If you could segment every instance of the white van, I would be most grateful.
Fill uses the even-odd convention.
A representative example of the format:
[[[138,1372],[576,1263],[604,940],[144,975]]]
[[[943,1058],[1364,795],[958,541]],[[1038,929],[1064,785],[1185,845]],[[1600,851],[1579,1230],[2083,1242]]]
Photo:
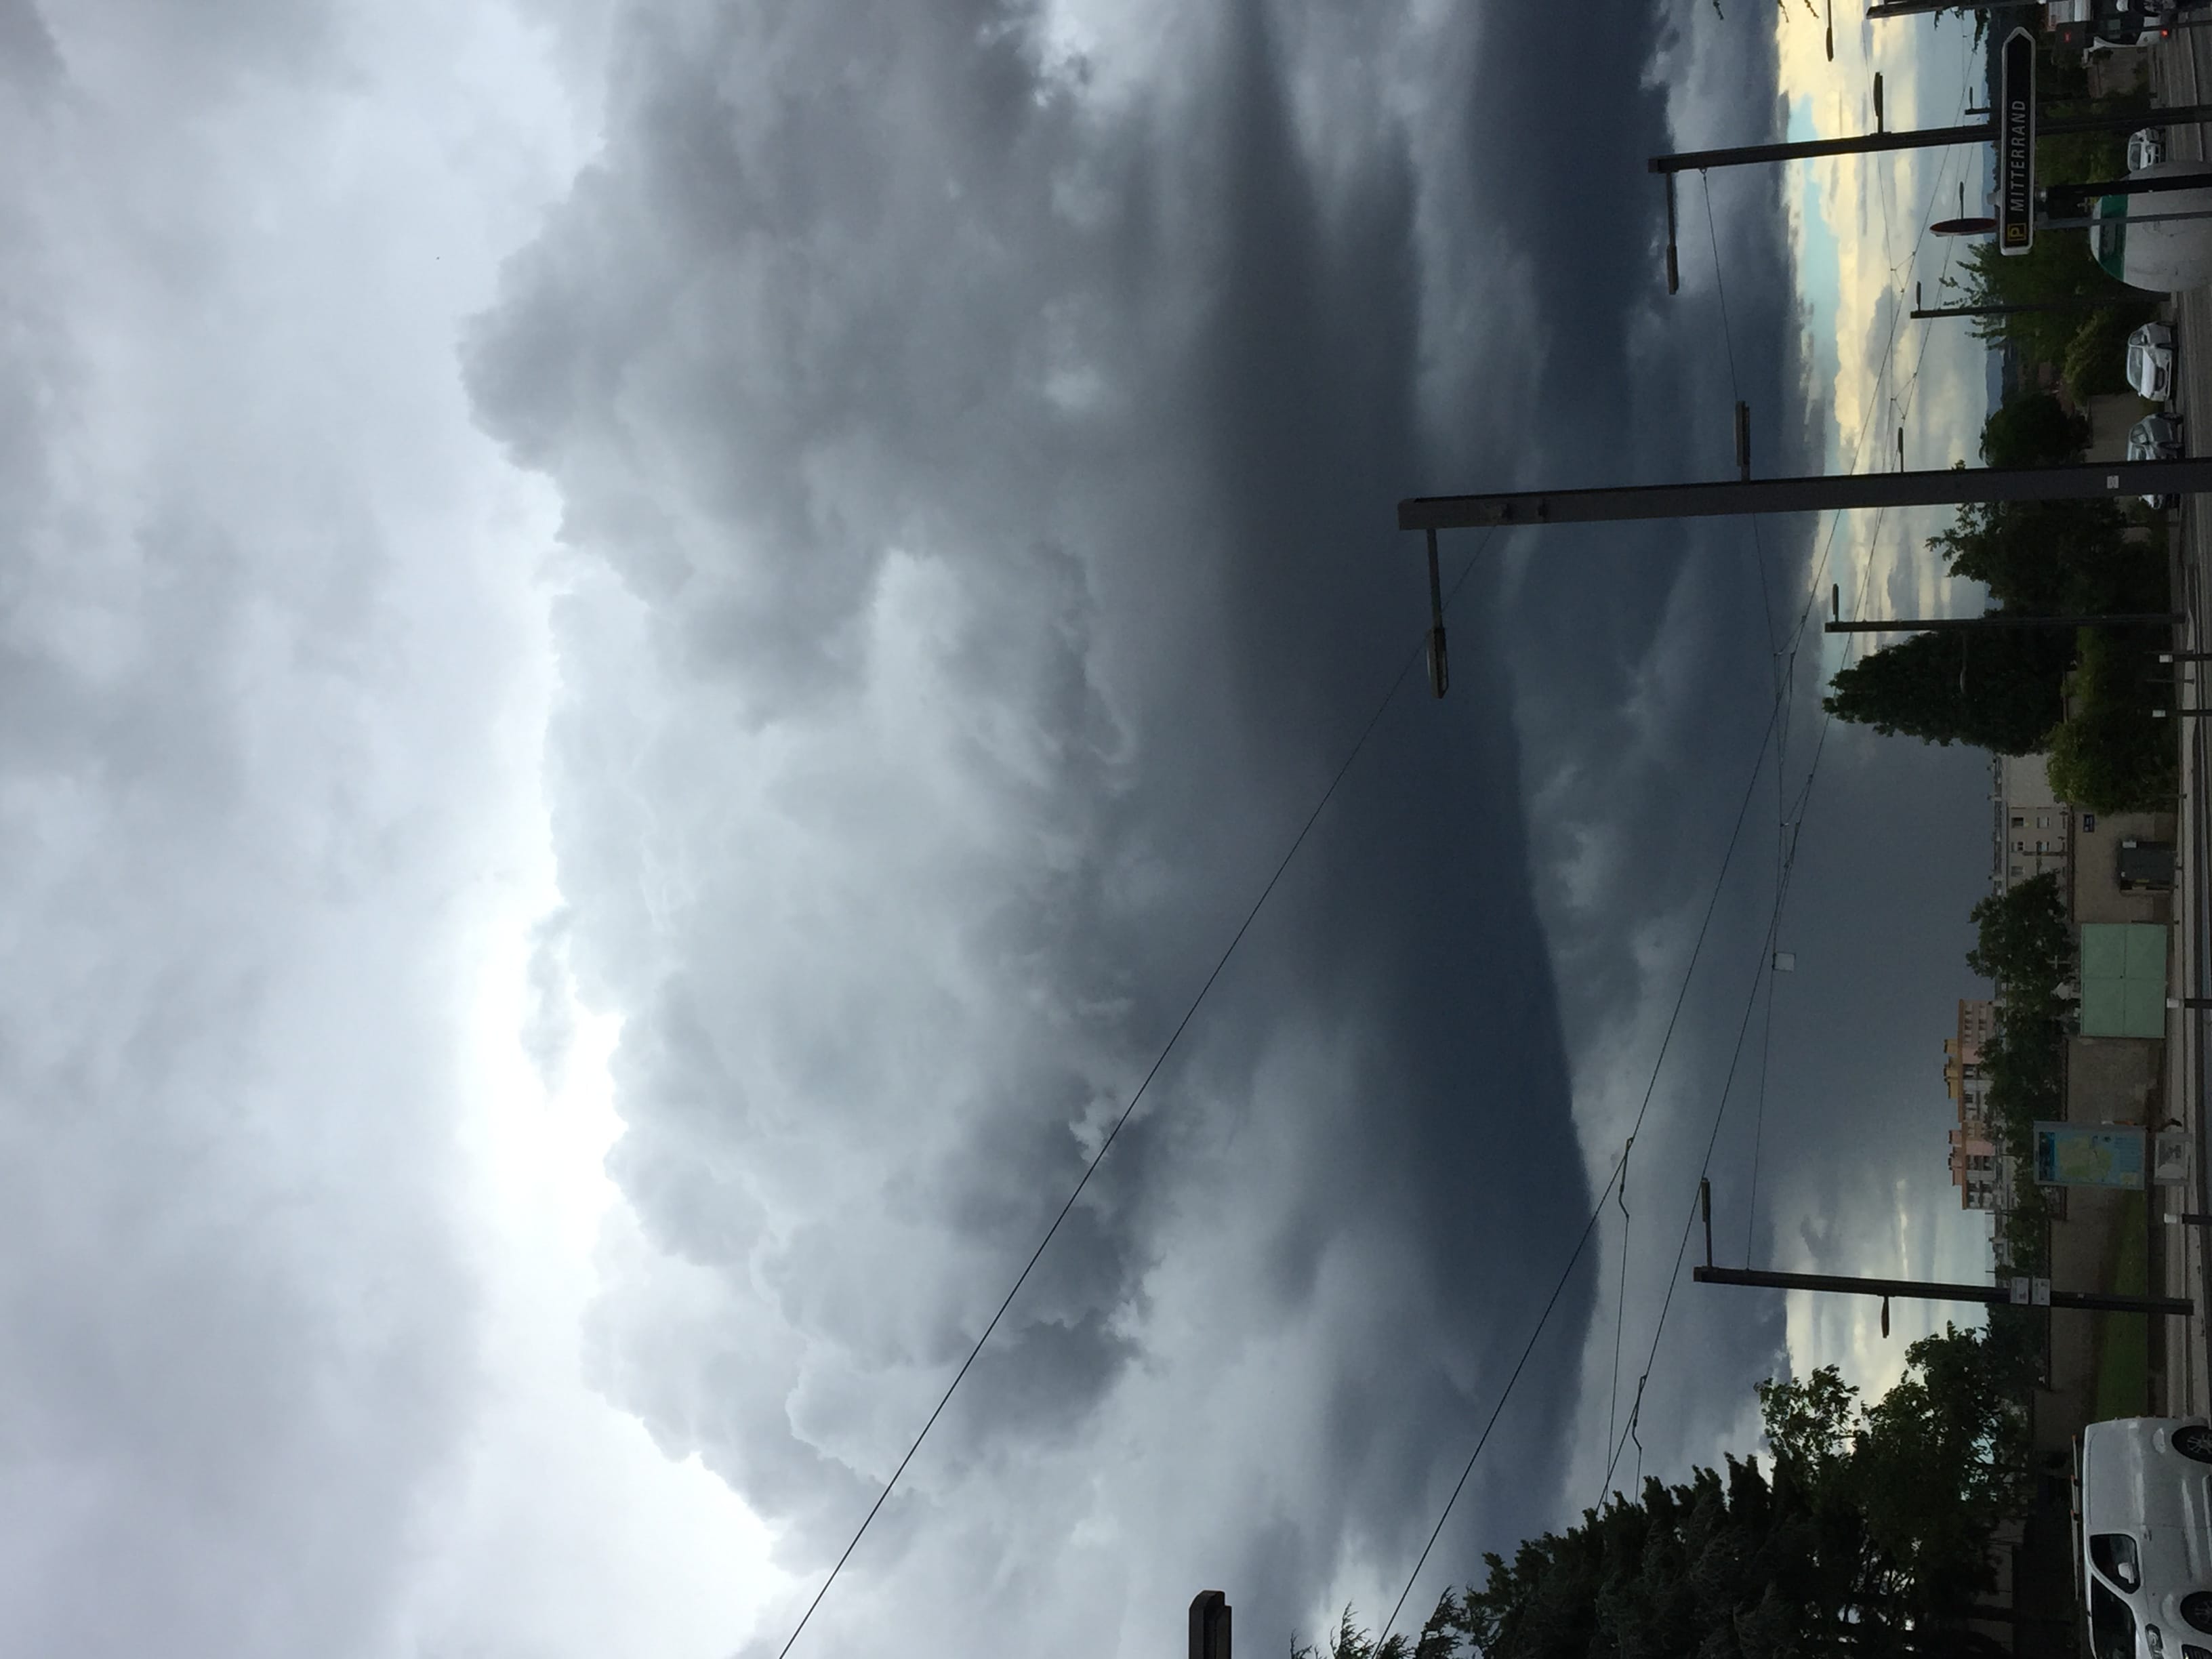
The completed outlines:
[[[2090,1424],[2081,1432],[2079,1492],[2088,1634],[2095,1659],[2212,1659],[2212,1429],[2203,1419],[2135,1418]]]

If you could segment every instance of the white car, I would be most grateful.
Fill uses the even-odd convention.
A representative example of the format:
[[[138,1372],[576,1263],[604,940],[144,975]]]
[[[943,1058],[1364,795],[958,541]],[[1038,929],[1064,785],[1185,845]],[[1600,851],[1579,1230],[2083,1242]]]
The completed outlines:
[[[2167,159],[2166,134],[2162,129],[2145,128],[2130,134],[2126,148],[2126,167],[2129,172],[2155,165]]]
[[[2174,418],[2162,414],[2153,414],[2136,422],[2128,434],[2126,458],[2130,461],[2178,459],[2184,452],[2179,423]],[[2146,494],[2141,499],[2155,508],[2179,504],[2166,494]]]
[[[2170,325],[2154,320],[2139,326],[2127,339],[2126,378],[2130,386],[2141,397],[2163,403],[2172,396],[2174,361],[2173,334]]]
[[[2190,1659],[2212,1650],[2212,1427],[2203,1419],[2132,1418],[2090,1424],[2081,1431],[2079,1479],[2084,1585],[2091,1650],[2098,1659]]]

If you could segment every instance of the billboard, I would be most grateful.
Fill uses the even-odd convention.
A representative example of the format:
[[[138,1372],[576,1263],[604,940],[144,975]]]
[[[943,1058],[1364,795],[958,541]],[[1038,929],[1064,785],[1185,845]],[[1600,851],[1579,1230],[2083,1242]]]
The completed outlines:
[[[2034,1126],[2035,1179],[2039,1184],[2141,1190],[2146,1186],[2146,1135],[2141,1127],[2104,1124],[2039,1122]]]
[[[2186,1134],[2160,1131],[2154,1134],[2136,1126],[2039,1121],[2033,1130],[2035,1178],[2037,1184],[2142,1190],[2146,1185],[2181,1185],[2187,1180],[2188,1144]]]

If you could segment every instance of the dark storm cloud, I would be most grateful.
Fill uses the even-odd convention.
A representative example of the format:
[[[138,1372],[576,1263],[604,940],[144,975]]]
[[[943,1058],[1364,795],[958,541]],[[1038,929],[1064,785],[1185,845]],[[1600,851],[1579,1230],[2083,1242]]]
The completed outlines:
[[[696,7],[618,28],[606,151],[511,270],[465,360],[487,428],[561,485],[582,596],[565,612],[552,775],[571,959],[585,994],[623,1014],[613,1170],[659,1248],[602,1307],[597,1351],[609,1390],[786,1523],[793,1565],[817,1570],[889,1471],[1399,665],[1424,613],[1418,550],[1389,529],[1397,496],[1450,483],[1717,471],[1732,389],[1705,292],[1658,313],[1656,195],[1640,162],[1665,143],[1662,17],[1624,4],[1559,21],[1522,7],[1418,25],[1408,11],[1227,5],[1179,31],[1137,96],[1092,94],[1115,67],[1048,63],[1023,9],[863,4]],[[1474,576],[1460,608],[1451,702],[1405,693],[892,1503],[823,1646],[872,1649],[892,1595],[951,1651],[969,1624],[1073,1651],[1151,1644],[1200,1578],[1237,1574],[1241,1625],[1273,1642],[1339,1591],[1402,1571],[1587,1211],[1565,1051],[1535,894],[1554,857],[1523,825],[1522,777],[1602,829],[1632,817],[1654,845],[1565,927],[1583,956],[1678,907],[1710,819],[1667,800],[1759,729],[1713,711],[1769,673],[1764,647],[1638,714],[1674,642],[1711,659],[1753,606],[1700,569],[1711,538],[1660,532]],[[1447,1571],[1557,1515],[1588,1273],[1478,1482]],[[1723,216],[1743,392],[1790,434],[1799,394],[1771,198]],[[1770,58],[1723,66],[1769,86]]]

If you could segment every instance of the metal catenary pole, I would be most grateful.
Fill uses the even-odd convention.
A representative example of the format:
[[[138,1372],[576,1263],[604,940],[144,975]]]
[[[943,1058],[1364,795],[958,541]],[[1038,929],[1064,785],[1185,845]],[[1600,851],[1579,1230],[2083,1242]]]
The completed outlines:
[[[1692,1267],[1695,1282],[1785,1289],[1800,1289],[1897,1298],[1972,1303],[1990,1305],[2011,1304],[2015,1297],[2008,1285],[1881,1279],[1704,1266]],[[2194,1302],[2191,1298],[2054,1290],[2049,1291],[2049,1305],[2055,1309],[2187,1316],[2194,1312]]]
[[[1993,501],[2102,498],[2212,492],[2212,457],[2008,469],[1973,468],[1414,497],[1398,502],[1399,528],[1417,531],[1811,512]]]
[[[2111,295],[2088,295],[2034,301],[1996,302],[1977,306],[1925,307],[1916,306],[1906,313],[1911,319],[1924,319],[2124,308],[2142,304],[2141,295],[2117,290]]]
[[[1911,15],[1921,15],[1945,10],[1993,11],[2023,9],[2042,3],[2042,0],[1870,0],[1865,15],[1870,20]]]
[[[1994,121],[1939,128],[1876,132],[1848,137],[1796,141],[1651,156],[1647,163],[1650,172],[1662,174],[1832,156],[1996,141],[1997,127]],[[2111,131],[2131,131],[2148,124],[2166,126],[2212,121],[2212,103],[2197,103],[2149,112],[2137,111],[2075,116],[2037,116],[2038,137]]]
[[[2187,622],[2186,612],[2086,614],[2063,616],[2015,616],[1995,611],[1975,617],[1923,618],[1896,618],[1853,622],[1832,621],[1823,625],[1826,633],[1964,632],[2041,629],[2073,629],[2086,627],[2170,627]]]

